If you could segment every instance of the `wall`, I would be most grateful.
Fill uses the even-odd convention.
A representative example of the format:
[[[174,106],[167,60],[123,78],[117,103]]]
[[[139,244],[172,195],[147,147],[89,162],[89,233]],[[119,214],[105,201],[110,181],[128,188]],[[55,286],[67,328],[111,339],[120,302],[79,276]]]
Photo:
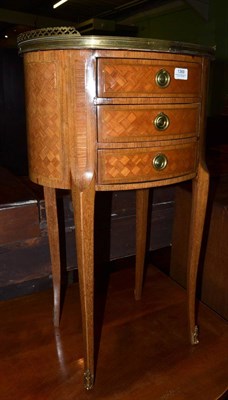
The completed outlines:
[[[25,115],[24,92],[23,67],[22,58],[18,56],[17,50],[15,49],[2,48],[0,51],[0,165],[8,168],[17,175],[23,175],[27,173],[27,153],[26,138]]]
[[[131,18],[131,23],[135,24],[138,28],[138,37],[147,37],[161,39],[182,41],[196,43],[204,45],[216,45],[216,58],[212,65],[211,75],[210,102],[208,113],[214,115],[221,114],[228,96],[228,4],[227,0],[211,0],[209,3],[209,9],[208,20],[205,19],[191,7],[186,4],[186,6],[175,10],[168,10],[160,15],[155,15],[145,14],[141,17],[135,16],[134,20]]]

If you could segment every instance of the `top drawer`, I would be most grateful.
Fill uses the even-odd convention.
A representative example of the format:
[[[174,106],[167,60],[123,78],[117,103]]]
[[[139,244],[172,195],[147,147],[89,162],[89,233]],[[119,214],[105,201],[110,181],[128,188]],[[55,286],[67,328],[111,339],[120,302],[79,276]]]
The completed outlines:
[[[98,72],[97,93],[98,97],[155,97],[160,96],[164,97],[179,96],[199,96],[201,83],[201,65],[197,63],[178,61],[145,60],[137,59],[128,59],[100,58],[98,61]]]

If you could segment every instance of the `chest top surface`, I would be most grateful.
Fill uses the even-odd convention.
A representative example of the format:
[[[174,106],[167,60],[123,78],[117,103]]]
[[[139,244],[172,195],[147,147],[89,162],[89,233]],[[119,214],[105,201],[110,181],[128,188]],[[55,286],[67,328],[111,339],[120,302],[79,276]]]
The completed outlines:
[[[18,48],[20,53],[31,51],[57,49],[111,49],[118,50],[122,49],[129,50],[154,51],[199,55],[213,56],[215,51],[215,47],[176,41],[163,40],[148,38],[125,37],[103,36],[81,36],[77,30],[73,27],[52,27],[33,30],[22,33],[18,36]]]

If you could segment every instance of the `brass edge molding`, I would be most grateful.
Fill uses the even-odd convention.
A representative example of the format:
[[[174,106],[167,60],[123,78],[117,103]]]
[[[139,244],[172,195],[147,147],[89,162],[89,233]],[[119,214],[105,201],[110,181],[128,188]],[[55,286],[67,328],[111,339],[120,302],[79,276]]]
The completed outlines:
[[[35,30],[23,33],[18,36],[18,44],[19,54],[32,51],[71,49],[98,49],[121,50],[150,51],[187,54],[192,55],[202,55],[212,57],[215,52],[215,46],[204,46],[197,44],[146,38],[121,37],[103,36],[81,36],[77,33],[72,33],[69,31],[64,32],[65,26],[61,33],[61,27],[56,29],[58,29],[58,33],[55,32],[54,28],[47,28],[40,30]]]

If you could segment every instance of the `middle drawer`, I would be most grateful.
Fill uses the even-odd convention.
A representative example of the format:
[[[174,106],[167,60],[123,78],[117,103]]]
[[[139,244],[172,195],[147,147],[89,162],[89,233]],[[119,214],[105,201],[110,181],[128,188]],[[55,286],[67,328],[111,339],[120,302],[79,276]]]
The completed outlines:
[[[103,105],[97,106],[98,119],[98,142],[122,142],[149,141],[166,139],[183,138],[197,136],[198,132],[199,114],[199,104],[172,105]]]

